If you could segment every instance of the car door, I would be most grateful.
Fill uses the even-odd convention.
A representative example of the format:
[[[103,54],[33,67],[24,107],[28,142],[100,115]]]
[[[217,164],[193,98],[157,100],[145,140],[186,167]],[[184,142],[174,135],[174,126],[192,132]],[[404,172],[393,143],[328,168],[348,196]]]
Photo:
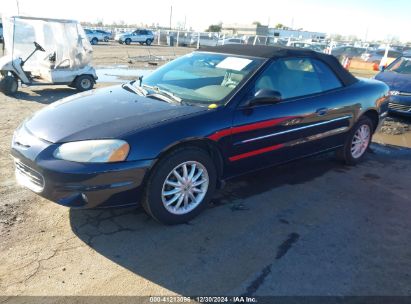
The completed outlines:
[[[140,42],[141,40],[141,32],[140,30],[136,30],[133,34],[132,41],[135,42]]]
[[[274,61],[250,84],[242,102],[235,112],[233,120],[231,148],[229,154],[229,161],[235,171],[251,170],[271,164],[280,163],[311,154],[337,146],[341,143],[342,134],[348,130],[353,118],[353,109],[345,104],[348,99],[340,81],[326,64],[316,59],[308,58],[287,58]],[[279,102],[268,104],[247,105],[247,100],[251,99],[259,90],[271,90],[279,92],[283,98]]]
[[[137,41],[141,42],[145,42],[147,40],[148,36],[148,32],[145,30],[141,30],[139,36],[139,40]]]

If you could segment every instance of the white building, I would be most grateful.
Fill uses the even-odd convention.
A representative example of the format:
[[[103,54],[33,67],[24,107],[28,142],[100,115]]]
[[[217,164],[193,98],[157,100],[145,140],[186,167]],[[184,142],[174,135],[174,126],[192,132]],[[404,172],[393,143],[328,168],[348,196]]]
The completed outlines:
[[[268,31],[269,36],[274,36],[274,38],[292,38],[302,40],[324,40],[326,37],[326,33],[318,32],[314,32],[299,30],[285,29],[281,29],[270,28]]]

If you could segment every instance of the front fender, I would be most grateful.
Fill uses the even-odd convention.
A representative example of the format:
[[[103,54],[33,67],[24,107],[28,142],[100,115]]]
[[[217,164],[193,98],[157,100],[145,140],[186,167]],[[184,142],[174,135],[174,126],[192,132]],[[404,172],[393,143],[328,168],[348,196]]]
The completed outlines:
[[[24,72],[21,66],[22,59],[20,58],[15,58],[13,59],[11,55],[7,55],[1,58],[0,59],[0,71],[3,72],[10,72],[12,73],[19,78],[22,82],[26,84],[30,83],[30,81]]]
[[[128,160],[155,159],[159,157],[166,151],[175,146],[189,142],[196,141],[201,141],[205,143],[210,143],[208,137],[216,132],[216,130],[227,129],[231,126],[233,113],[226,107],[212,110],[207,110],[188,115],[184,117],[178,118],[173,121],[168,121],[149,128],[144,130],[138,131],[123,138],[130,144],[131,148]],[[215,142],[221,152],[222,151],[228,151],[228,146],[230,137],[228,136]],[[223,152],[223,158],[226,158]]]
[[[7,55],[0,58],[0,71],[10,71],[14,70],[12,62],[13,62],[13,59],[11,55]],[[15,60],[17,60],[16,58]]]

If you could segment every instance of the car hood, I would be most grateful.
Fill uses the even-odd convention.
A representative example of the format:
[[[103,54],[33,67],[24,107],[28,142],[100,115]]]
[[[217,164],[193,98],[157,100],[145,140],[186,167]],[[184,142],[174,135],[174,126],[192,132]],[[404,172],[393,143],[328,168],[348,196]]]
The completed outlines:
[[[143,97],[127,90],[120,85],[85,92],[68,97],[56,102],[37,112],[25,122],[25,126],[34,136],[53,143],[106,138],[120,138],[124,135],[133,132],[180,117],[202,111],[207,111],[204,107],[168,103],[155,99]]]
[[[385,71],[380,73],[374,78],[376,79],[385,82],[390,88],[390,90],[404,92],[411,92],[411,74],[401,74],[389,71]]]

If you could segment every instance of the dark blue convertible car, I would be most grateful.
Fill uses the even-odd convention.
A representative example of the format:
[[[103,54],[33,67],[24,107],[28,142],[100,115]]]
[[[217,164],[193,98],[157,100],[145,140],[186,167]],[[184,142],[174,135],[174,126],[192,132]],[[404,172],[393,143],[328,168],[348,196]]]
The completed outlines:
[[[226,179],[255,170],[326,151],[336,150],[338,156],[348,164],[355,164],[364,156],[373,134],[387,113],[388,86],[376,80],[359,80],[346,71],[333,56],[300,49],[260,46],[229,45],[196,51],[173,61],[160,68],[147,77],[125,84],[82,93],[61,100],[43,109],[24,121],[14,134],[12,149],[18,183],[51,200],[69,207],[106,207],[132,205],[140,202],[151,216],[162,223],[173,224],[186,222],[198,214],[212,197],[216,188],[221,186]]]
[[[383,71],[376,75],[375,79],[385,82],[390,88],[389,113],[401,115],[411,117],[411,56],[404,56],[398,58],[393,62],[385,69]]]

